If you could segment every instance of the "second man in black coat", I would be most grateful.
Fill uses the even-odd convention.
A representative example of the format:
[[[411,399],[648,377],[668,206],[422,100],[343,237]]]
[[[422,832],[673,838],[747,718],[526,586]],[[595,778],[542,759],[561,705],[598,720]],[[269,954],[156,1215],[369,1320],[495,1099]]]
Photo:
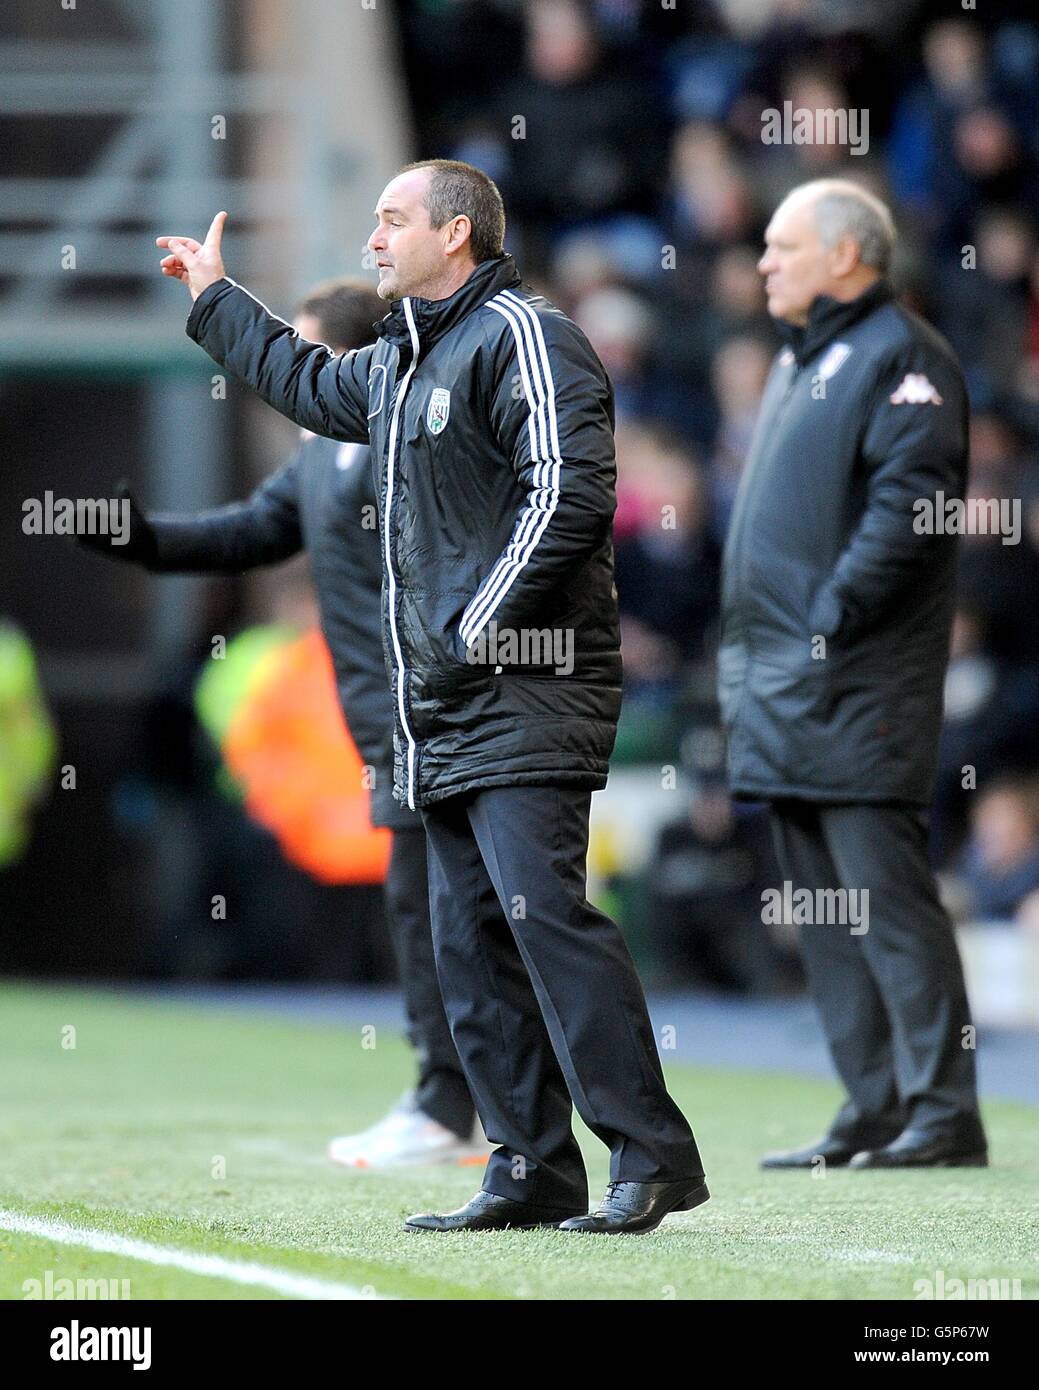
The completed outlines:
[[[772,369],[728,535],[724,559],[720,697],[728,730],[730,778],[735,795],[768,802],[784,885],[762,911],[781,912],[799,925],[809,983],[848,1099],[824,1138],[812,1146],[765,1158],[766,1167],[812,1167],[819,1159],[856,1168],[984,1164],[988,1153],[976,1097],[974,1034],[952,925],[938,898],[927,857],[926,812],[934,782],[955,587],[956,536],[945,520],[949,502],[962,497],[967,471],[967,405],[963,377],[948,345],[926,323],[896,303],[885,277],[895,237],[886,206],[852,182],[826,179],[794,189],[772,217],[761,262],[770,311],[787,340]]]

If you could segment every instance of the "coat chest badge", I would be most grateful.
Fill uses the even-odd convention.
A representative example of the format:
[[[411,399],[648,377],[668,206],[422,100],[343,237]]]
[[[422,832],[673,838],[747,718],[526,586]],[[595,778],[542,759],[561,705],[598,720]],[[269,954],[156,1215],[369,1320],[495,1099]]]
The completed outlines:
[[[824,380],[832,378],[840,369],[851,354],[852,350],[848,344],[841,342],[834,342],[819,364],[817,370],[818,376]]]
[[[444,430],[448,422],[450,410],[450,391],[445,388],[435,387],[431,393],[426,418],[427,429],[433,435],[438,435]]]

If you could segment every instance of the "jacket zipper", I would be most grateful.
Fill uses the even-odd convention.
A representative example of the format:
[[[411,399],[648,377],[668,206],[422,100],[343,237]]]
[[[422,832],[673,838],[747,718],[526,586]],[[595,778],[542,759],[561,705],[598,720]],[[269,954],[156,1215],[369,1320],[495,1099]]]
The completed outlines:
[[[412,361],[403,378],[391,418],[387,455],[387,495],[385,511],[384,549],[388,582],[388,596],[391,636],[398,670],[397,691],[398,711],[407,742],[407,780],[409,809],[414,810],[414,779],[416,744],[408,723],[405,708],[404,688],[408,673],[405,667],[396,622],[396,580],[390,542],[390,529],[394,495],[394,463],[400,414],[408,385],[417,365],[419,350],[419,341],[409,297],[404,297],[403,307],[412,345]]]

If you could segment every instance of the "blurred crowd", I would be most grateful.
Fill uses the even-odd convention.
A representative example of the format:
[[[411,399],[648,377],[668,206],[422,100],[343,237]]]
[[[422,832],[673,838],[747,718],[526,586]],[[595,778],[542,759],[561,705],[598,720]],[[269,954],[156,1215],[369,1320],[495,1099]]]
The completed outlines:
[[[1020,509],[1020,536],[965,536],[933,834],[934,859],[949,878],[950,898],[962,916],[1039,923],[1039,315],[1039,29],[1023,8],[985,6],[986,11],[827,0],[698,0],[673,6],[630,0],[418,0],[401,8],[404,54],[422,155],[473,161],[500,182],[509,216],[508,244],[524,274],[584,327],[615,383],[618,421],[617,584],[621,603],[626,695],[616,761],[682,758],[687,791],[682,817],[663,833],[657,853],[654,920],[669,958],[700,917],[760,919],[758,885],[774,872],[751,811],[730,805],[719,785],[721,748],[712,701],[721,545],[776,343],[756,267],[769,214],[792,185],[827,174],[853,177],[891,203],[902,239],[893,276],[906,301],[947,335],[964,366],[973,408],[971,498],[1012,502]],[[790,109],[859,111],[860,143],[768,144],[763,139],[763,112]],[[739,965],[722,961],[714,973],[738,983]]]

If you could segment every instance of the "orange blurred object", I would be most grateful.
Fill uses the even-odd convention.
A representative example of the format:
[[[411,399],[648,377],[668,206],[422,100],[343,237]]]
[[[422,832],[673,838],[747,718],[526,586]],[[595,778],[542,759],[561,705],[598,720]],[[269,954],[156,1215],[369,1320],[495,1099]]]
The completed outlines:
[[[342,718],[330,654],[321,633],[315,630],[264,657],[265,671],[230,720],[222,745],[227,766],[243,788],[245,807],[254,818],[273,832],[288,859],[325,884],[383,882],[391,848],[391,831],[371,826],[365,768]]]

